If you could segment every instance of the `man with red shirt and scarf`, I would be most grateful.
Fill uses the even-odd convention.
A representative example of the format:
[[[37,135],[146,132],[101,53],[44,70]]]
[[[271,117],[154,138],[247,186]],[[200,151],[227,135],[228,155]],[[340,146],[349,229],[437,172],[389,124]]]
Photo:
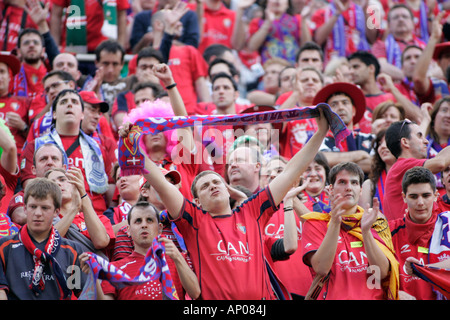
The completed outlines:
[[[288,163],[284,171],[271,181],[267,187],[254,195],[233,211],[230,206],[230,195],[223,179],[217,172],[205,171],[197,175],[191,186],[194,202],[185,198],[175,186],[166,180],[163,174],[145,154],[145,178],[159,194],[169,213],[169,217],[174,220],[180,232],[183,236],[201,286],[201,299],[275,299],[263,251],[263,227],[274,213],[292,185],[313,159],[322,141],[329,129],[329,125],[322,111],[317,121],[318,129],[314,135],[308,142]],[[131,124],[127,124],[120,132],[121,137],[127,136]]]
[[[436,300],[439,296],[434,287],[429,283],[414,275],[408,274],[407,270],[406,261],[412,261],[422,265],[439,262],[449,259],[450,249],[450,245],[447,232],[445,228],[448,230],[448,212],[443,212],[434,210],[434,203],[438,197],[438,193],[436,187],[435,177],[431,171],[423,167],[415,167],[407,171],[403,177],[402,186],[402,194],[404,202],[407,204],[407,214],[403,217],[389,222],[389,226],[392,234],[393,245],[396,252],[400,265],[400,289],[407,298],[411,295],[414,299],[421,300]]]
[[[107,208],[104,197],[104,193],[108,190],[108,174],[111,170],[111,162],[107,160],[105,152],[93,138],[80,129],[80,124],[84,117],[84,104],[82,99],[78,92],[69,88],[60,92],[53,103],[53,118],[54,126],[49,134],[37,138],[32,142],[27,144],[22,155],[20,176],[23,184],[28,179],[35,178],[31,170],[34,151],[39,149],[39,146],[46,143],[53,143],[59,146],[61,150],[65,150],[64,159],[64,163],[69,169],[72,165],[78,167],[82,170],[85,180],[86,188],[87,192],[93,203],[94,208],[97,213],[103,213]]]
[[[396,4],[388,11],[388,30],[389,32],[386,38],[377,40],[372,46],[371,51],[379,60],[381,67],[381,72],[387,73],[395,80],[403,80],[404,76],[401,69],[402,65],[401,56],[404,49],[409,45],[418,45],[421,49],[425,47],[426,43],[419,39],[414,33],[414,17],[410,9],[405,4]]]
[[[44,39],[37,29],[25,29],[19,34],[18,43],[18,55],[22,63],[20,70],[14,79],[14,95],[25,97],[33,98],[42,94],[44,90],[42,79],[48,71],[45,65],[43,58],[45,49],[44,48]]]
[[[330,199],[331,209],[329,213],[323,213],[313,212],[302,216],[306,221],[303,226],[302,241],[304,263],[311,267],[312,273],[315,277],[312,288],[315,294],[308,293],[307,298],[312,297],[321,300],[349,300],[398,299],[398,264],[393,250],[389,232],[381,232],[380,229],[387,229],[387,221],[377,219],[380,209],[375,205],[379,203],[374,197],[374,208],[365,210],[358,205],[364,174],[358,166],[350,161],[336,165],[332,168],[329,175],[330,183]],[[315,285],[317,280],[324,282],[320,291]],[[379,224],[381,228],[374,227]],[[374,280],[378,285],[373,285]]]

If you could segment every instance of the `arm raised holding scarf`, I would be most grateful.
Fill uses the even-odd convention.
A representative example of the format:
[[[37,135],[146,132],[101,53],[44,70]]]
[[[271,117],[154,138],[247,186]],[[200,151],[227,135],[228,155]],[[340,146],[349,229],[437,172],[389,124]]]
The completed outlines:
[[[319,149],[319,148],[329,129],[329,125],[328,121],[324,115],[323,110],[320,110],[320,116],[317,120],[318,128],[316,132],[300,151],[294,155],[287,164],[285,168],[268,186],[271,192],[276,205],[280,204],[283,199],[295,182],[305,170],[307,167],[313,160]]]
[[[175,116],[188,116],[183,100],[178,90],[170,69],[166,64],[158,64],[153,67],[153,71],[156,77],[160,79],[167,91],[173,111]],[[190,127],[176,129],[177,131],[178,139],[182,138],[181,142],[185,148],[190,151],[194,150],[194,146],[195,146],[191,129]]]

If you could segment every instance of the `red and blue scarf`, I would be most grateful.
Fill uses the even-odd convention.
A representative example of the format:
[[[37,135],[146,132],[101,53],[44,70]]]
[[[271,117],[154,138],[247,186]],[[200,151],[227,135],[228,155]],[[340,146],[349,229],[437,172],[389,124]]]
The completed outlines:
[[[24,225],[19,232],[19,238],[25,247],[32,256],[35,264],[30,288],[37,297],[45,290],[44,267],[49,264],[56,278],[60,291],[60,299],[65,299],[69,297],[71,293],[67,286],[66,278],[62,269],[55,257],[61,245],[61,238],[57,230],[53,226],[52,228],[44,250],[43,251],[36,247],[29,234],[27,229],[27,225]]]
[[[165,256],[165,246],[155,238],[145,257],[145,263],[141,266],[139,275],[134,278],[132,278],[121,270],[117,268],[106,260],[93,253],[88,253],[90,258],[86,261],[91,271],[81,294],[78,300],[96,300],[96,283],[97,279],[105,280],[109,282],[115,287],[119,289],[126,286],[142,284],[149,281],[161,281],[164,299],[176,300],[174,293],[174,285]]]
[[[118,147],[119,153],[118,161],[123,175],[128,175],[145,174],[144,165],[144,156],[139,149],[139,144],[143,134],[156,134],[167,130],[204,125],[213,126],[227,125],[240,126],[249,124],[264,123],[280,123],[287,122],[299,119],[314,118],[319,117],[320,113],[319,109],[322,109],[330,125],[330,129],[335,137],[337,147],[351,133],[337,114],[333,112],[327,104],[321,103],[314,107],[307,107],[283,110],[277,110],[247,114],[225,115],[203,115],[184,117],[155,117],[139,120],[135,122],[133,128],[129,131],[128,135],[125,139],[120,138]]]

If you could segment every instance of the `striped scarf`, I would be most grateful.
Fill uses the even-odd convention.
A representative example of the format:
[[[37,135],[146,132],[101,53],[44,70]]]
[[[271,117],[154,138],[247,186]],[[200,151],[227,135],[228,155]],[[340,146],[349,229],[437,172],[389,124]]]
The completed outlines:
[[[68,288],[63,270],[55,258],[61,244],[61,238],[57,230],[53,226],[52,228],[44,250],[43,251],[36,247],[31,239],[27,229],[27,225],[24,225],[19,232],[19,237],[24,246],[33,257],[33,260],[35,264],[30,288],[37,297],[45,290],[44,267],[49,264],[55,277],[60,290],[60,299],[65,299],[69,297],[71,292]]]
[[[125,139],[120,138],[118,147],[119,157],[118,161],[123,175],[132,175],[144,173],[144,156],[139,149],[139,144],[143,134],[156,134],[160,132],[181,128],[197,126],[219,126],[224,125],[241,126],[249,124],[264,123],[278,123],[287,122],[299,119],[314,118],[319,117],[320,113],[319,109],[323,110],[324,114],[328,121],[331,130],[336,139],[336,144],[338,147],[341,143],[350,133],[341,119],[337,114],[333,112],[327,104],[321,103],[314,107],[307,107],[283,110],[278,110],[248,114],[226,115],[206,115],[183,117],[152,117],[136,121]]]
[[[84,161],[85,178],[89,186],[90,191],[98,194],[102,194],[106,192],[108,188],[108,177],[105,171],[105,167],[101,150],[99,146],[95,140],[80,130],[80,136],[79,138],[80,146]],[[64,163],[68,168],[68,159],[66,154],[60,137],[55,128],[52,128],[51,132],[48,134],[35,139],[35,150],[39,150],[39,147],[47,143],[51,143],[55,144],[63,151],[64,159],[63,158]]]
[[[387,288],[387,296],[389,300],[398,300],[399,280],[399,264],[395,255],[390,232],[387,221],[379,217],[372,227],[372,233],[378,246],[383,252],[389,261],[391,266],[389,280],[382,284]],[[361,241],[363,241],[362,233],[360,223],[364,210],[364,209],[358,206],[355,214],[343,216],[342,219],[342,224],[346,231]],[[330,215],[325,213],[311,212],[300,217],[306,220],[313,220],[330,221]],[[321,282],[315,279],[315,282]],[[314,287],[309,290],[313,291]]]
[[[141,266],[139,275],[134,278],[132,278],[121,270],[117,268],[106,260],[92,253],[89,253],[89,258],[86,262],[90,269],[90,273],[79,299],[80,300],[96,300],[96,283],[97,279],[105,280],[111,283],[115,287],[119,289],[126,286],[143,284],[149,281],[161,281],[164,299],[176,300],[177,297],[173,282],[165,256],[165,246],[155,238],[145,257],[145,263]]]

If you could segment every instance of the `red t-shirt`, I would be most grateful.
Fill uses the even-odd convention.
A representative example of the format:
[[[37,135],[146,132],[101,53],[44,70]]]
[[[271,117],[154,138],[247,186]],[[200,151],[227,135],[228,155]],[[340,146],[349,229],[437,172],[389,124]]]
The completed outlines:
[[[389,225],[392,235],[393,246],[400,265],[399,270],[400,286],[399,290],[405,291],[420,300],[436,300],[436,295],[433,291],[430,283],[415,276],[408,275],[405,270],[405,262],[408,257],[413,257],[421,261],[421,264],[428,264],[428,250],[437,215],[436,212],[426,224],[417,224],[411,221],[408,215],[402,218],[389,221]]]
[[[445,194],[441,196],[440,196],[437,201],[437,205],[440,211],[438,212],[443,212],[450,211],[450,204],[449,197]]]
[[[85,235],[88,239],[92,239],[87,229],[87,227],[85,221],[84,213],[80,212],[74,217],[74,218],[72,222],[74,224],[79,228],[81,234]],[[107,233],[110,238],[110,242],[108,246],[108,247],[113,245],[115,241],[115,235],[110,221],[107,217],[102,214],[98,215],[98,216],[100,220],[105,227]],[[62,218],[61,214],[59,218]]]
[[[361,132],[366,133],[372,133],[372,116],[373,110],[381,103],[390,100],[396,103],[396,100],[391,93],[383,93],[376,95],[366,95],[365,97],[366,105],[366,109],[364,114],[361,120],[355,125],[355,129],[359,128]]]
[[[284,157],[288,159],[292,158],[306,143],[314,134],[318,129],[316,119],[312,118],[308,119],[295,120],[285,123],[284,129],[280,137],[280,154]]]
[[[382,289],[377,289],[366,285],[368,282],[368,277],[373,273],[367,273],[369,262],[365,250],[364,244],[359,239],[340,228],[336,252],[332,265],[329,279],[318,296],[318,300],[376,300],[383,299],[384,293]],[[325,236],[328,229],[328,221],[312,220],[308,220],[303,224],[302,241],[302,246],[304,255],[318,250]],[[311,267],[311,272],[314,273]]]
[[[383,213],[388,221],[404,217],[406,206],[403,200],[402,195],[402,180],[404,175],[406,171],[416,166],[423,166],[423,165],[427,159],[403,158],[398,158],[397,160],[388,172],[386,179],[384,196],[383,205]]]
[[[44,63],[41,63],[37,69],[32,66],[22,62],[23,69],[25,73],[26,89],[27,95],[30,99],[41,95],[44,93],[43,78],[47,73],[48,71]],[[19,92],[25,89],[20,87],[20,80],[21,74],[19,73],[14,76],[14,82],[15,84],[13,90],[13,95],[18,96],[20,95]]]
[[[9,112],[13,112],[19,115],[22,120],[28,125],[30,125],[30,122],[28,118],[28,113],[30,106],[31,99],[23,97],[17,97],[7,95],[9,96],[0,97],[0,118],[6,120],[6,114]],[[26,140],[25,132],[19,130],[15,128],[9,126],[5,123],[8,127],[14,137],[16,143],[18,156],[19,158],[24,144]]]
[[[222,4],[221,9],[214,11],[209,9],[205,3],[204,5],[204,10],[203,21],[199,22],[199,26],[203,26],[203,31],[201,41],[199,45],[198,49],[202,54],[206,48],[212,44],[222,44],[230,48],[231,48],[231,39],[234,27],[236,12],[227,8]]]
[[[184,239],[202,290],[201,298],[207,300],[251,300],[270,299],[274,298],[264,260],[264,252],[263,229],[274,212],[278,209],[274,203],[269,189],[266,188],[250,198],[229,215],[213,217],[186,199],[179,217],[175,222]]]
[[[26,14],[24,9],[20,7],[12,5],[6,5],[6,10],[2,18],[0,28],[0,51],[6,51],[10,52],[17,47],[18,37],[20,31],[25,28],[31,28],[38,29],[37,25],[28,17],[25,19],[25,23],[22,29],[22,20],[25,14],[26,18]],[[0,4],[0,8],[3,12],[4,8]]]
[[[348,56],[352,53],[357,52],[359,43],[361,40],[361,35],[356,26],[355,4],[352,3],[348,9],[342,13],[345,22],[344,25],[344,30],[346,43],[345,52],[345,56]],[[311,30],[312,34],[327,21],[330,19],[332,14],[330,6],[325,7],[327,8],[320,9],[313,13],[311,20]],[[334,47],[333,38],[333,32],[331,32],[327,40],[324,45],[325,47],[324,53],[326,62],[330,61],[331,58],[338,56],[338,53]]]
[[[141,284],[130,286],[126,286],[121,289],[117,289],[111,285],[108,281],[102,281],[102,289],[105,294],[112,294],[115,300],[162,300],[162,289],[160,281],[151,281]],[[126,274],[133,278],[139,275],[139,270],[145,262],[145,256],[135,252],[132,252],[131,254],[119,260],[110,263]]]
[[[14,193],[18,179],[18,174],[14,175],[5,170],[1,164],[0,162],[0,177],[2,184],[4,184],[5,195],[1,201],[0,212],[1,213],[7,213],[8,208],[10,199],[14,198]]]
[[[187,45],[182,46],[172,45],[169,56],[168,64],[171,70],[174,80],[177,84],[177,87],[183,99],[188,115],[194,115],[196,106],[198,101],[197,96],[195,82],[201,77],[208,77],[208,66],[202,55],[200,53],[195,47]]]
[[[303,253],[301,245],[302,233],[302,224],[297,215],[295,215],[296,225],[298,233],[298,249],[293,254],[289,256],[289,259],[281,261],[274,261],[273,266],[276,273],[289,292],[305,297],[312,283],[312,277],[308,266],[304,264],[302,259]],[[280,208],[272,217],[264,228],[265,235],[278,239],[282,239],[284,236],[284,211]]]

